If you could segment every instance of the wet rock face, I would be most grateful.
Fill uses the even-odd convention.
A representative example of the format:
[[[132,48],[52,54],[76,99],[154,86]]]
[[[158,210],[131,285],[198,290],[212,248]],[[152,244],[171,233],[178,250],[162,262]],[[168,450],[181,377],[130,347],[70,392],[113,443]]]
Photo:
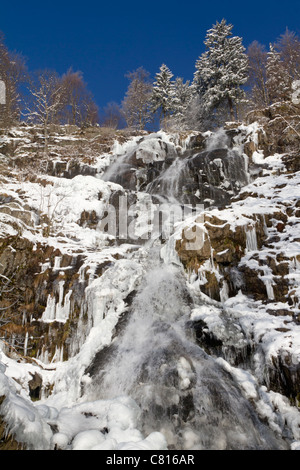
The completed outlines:
[[[243,284],[241,287],[242,292],[246,295],[252,296],[255,300],[267,300],[268,296],[265,284],[264,283],[259,276],[260,272],[252,269],[246,266],[242,266],[240,269],[241,274],[243,277]]]
[[[175,198],[186,204],[205,204],[206,207],[211,206],[222,207],[229,203],[233,195],[237,194],[241,187],[247,183],[248,177],[245,158],[241,157],[227,149],[218,149],[214,151],[204,151],[193,156],[190,156],[190,150],[178,158],[178,165],[176,160],[167,160],[162,164],[157,162],[147,169],[145,180],[145,186],[151,194],[157,194],[163,196],[167,196],[171,193]]]
[[[292,172],[299,171],[300,171],[300,161],[298,152],[297,152],[283,156],[283,160],[288,171]]]
[[[293,361],[292,355],[287,355],[283,357],[282,356],[272,357],[272,364],[274,366],[269,369],[268,378],[268,385],[271,389],[288,397],[289,397],[293,404],[299,407],[300,401],[299,382],[300,384],[300,363]]]
[[[232,136],[222,136],[222,139],[226,138],[226,143],[219,142],[220,148],[205,151],[206,139],[203,134],[200,133],[190,138],[187,148],[177,147],[157,139],[141,140],[133,152],[127,155],[119,157],[114,164],[115,168],[113,173],[109,170],[109,179],[131,191],[145,191],[151,194],[167,198],[172,198],[184,204],[204,204],[208,207],[213,206],[222,207],[229,203],[232,197],[238,193],[241,187],[247,184],[249,178],[247,157],[232,149],[230,144]]]
[[[212,331],[205,322],[200,320],[190,322],[190,326],[195,332],[195,337],[198,344],[210,355],[223,358],[235,366],[250,369],[255,367],[255,358],[258,352],[262,354],[259,344],[249,342],[245,337],[241,339],[241,332],[237,330],[232,332],[232,341],[229,334],[222,337],[218,336],[217,332]],[[282,394],[290,399],[291,403],[299,407],[300,399],[299,391],[300,371],[300,366],[298,361],[291,353],[285,351],[280,355],[272,355],[270,361],[264,361],[264,373],[261,379],[263,384],[273,391]],[[287,334],[290,330],[288,326],[286,328],[282,328],[282,332]],[[277,314],[286,315],[286,312],[281,311]],[[226,322],[226,316],[223,317],[224,325]],[[272,311],[268,312],[272,315]]]
[[[198,197],[201,202],[210,201],[210,205],[220,207],[228,204],[233,195],[238,193],[242,186],[246,185],[248,181],[247,164],[244,157],[229,149],[217,149],[210,151],[204,151],[192,157],[188,161],[188,166],[191,177],[197,184],[196,190],[198,193]]]

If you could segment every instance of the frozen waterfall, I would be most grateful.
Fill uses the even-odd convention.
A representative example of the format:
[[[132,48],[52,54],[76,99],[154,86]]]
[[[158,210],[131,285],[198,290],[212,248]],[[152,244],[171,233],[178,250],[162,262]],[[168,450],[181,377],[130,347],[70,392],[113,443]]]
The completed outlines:
[[[192,328],[188,326],[193,300],[186,284],[184,275],[180,268],[160,262],[155,268],[150,268],[144,278],[132,304],[127,325],[105,354],[96,356],[88,371],[92,379],[83,394],[90,400],[116,398],[126,395],[134,399],[141,411],[139,420],[143,434],[148,434],[157,431],[165,435],[169,449],[270,449],[286,448],[284,442],[278,437],[261,421],[252,405],[248,402],[235,381],[219,362],[208,355],[196,344]]]
[[[89,379],[84,385],[82,395],[89,400],[105,400],[128,396],[136,402],[140,410],[139,423],[143,433],[147,434],[157,431],[163,434],[170,449],[276,449],[285,448],[285,442],[262,421],[254,405],[248,400],[238,382],[223,365],[221,361],[209,355],[197,344],[194,330],[190,320],[191,310],[196,307],[208,308],[190,289],[182,266],[174,262],[172,256],[165,257],[161,254],[174,250],[171,238],[165,241],[151,240],[145,245],[147,254],[143,261],[144,273],[128,310],[125,314],[118,334],[109,346],[97,353],[85,372]],[[166,154],[156,155],[153,161],[158,162],[160,171],[144,186],[144,190],[160,201],[169,201],[182,207],[186,200],[190,203],[196,199],[186,197],[188,183],[191,178],[191,165],[195,165],[201,175],[205,168],[210,172],[212,180],[216,175],[213,165],[220,170],[225,168],[226,175],[219,170],[220,183],[231,191],[238,178],[245,184],[247,180],[247,167],[240,166],[245,157],[238,154],[239,166],[233,161],[234,155],[228,148],[228,139],[224,131],[210,137],[206,150],[202,153],[174,156],[168,164],[164,161]],[[135,190],[132,185],[136,172],[132,167],[134,151],[123,155],[106,172],[104,177]],[[256,248],[255,233],[247,230],[247,247],[250,251]],[[211,186],[210,196],[222,199],[216,192],[220,190]],[[214,163],[215,156],[223,158]],[[201,177],[197,182],[201,189]]]
[[[36,302],[39,308],[39,317],[29,319],[20,309],[26,331],[24,354],[30,353],[32,322],[38,323],[43,334],[40,348],[32,363],[19,363],[0,357],[1,412],[15,436],[30,449],[105,450],[175,450],[277,450],[300,446],[300,417],[288,394],[270,386],[279,382],[277,374],[283,370],[281,380],[297,381],[288,368],[276,369],[274,360],[299,366],[296,331],[290,329],[291,318],[281,314],[284,307],[275,301],[277,292],[272,270],[268,268],[267,255],[271,254],[274,268],[287,270],[289,279],[299,279],[299,261],[295,247],[293,262],[280,264],[273,249],[260,259],[261,248],[270,232],[277,235],[271,226],[272,219],[263,219],[265,207],[259,195],[247,202],[240,190],[250,182],[248,159],[243,152],[239,130],[180,135],[161,132],[125,138],[115,144],[111,153],[100,156],[90,175],[50,177],[51,192],[57,213],[57,223],[53,225],[53,237],[47,241],[52,249],[48,258],[40,257],[38,278]],[[245,278],[254,290],[265,290],[260,299],[252,299],[245,286]],[[36,191],[33,198],[24,199],[26,206],[39,207]],[[32,234],[37,255],[41,255],[40,239]],[[295,357],[284,355],[294,342]],[[34,387],[34,402],[28,397],[30,386]],[[299,304],[299,292],[295,290],[295,303]],[[30,191],[36,190],[37,183],[30,183]],[[257,219],[252,204],[259,208]]]

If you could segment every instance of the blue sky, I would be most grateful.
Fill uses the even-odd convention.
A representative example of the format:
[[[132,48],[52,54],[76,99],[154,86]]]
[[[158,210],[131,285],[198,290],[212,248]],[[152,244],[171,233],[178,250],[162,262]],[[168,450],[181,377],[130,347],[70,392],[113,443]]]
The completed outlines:
[[[235,1],[199,1],[155,0],[146,2],[138,1],[89,1],[76,2],[54,0],[48,4],[44,4],[40,1],[17,1],[11,2],[0,0],[0,30],[5,34],[7,47],[11,50],[15,50],[25,55],[30,70],[51,68],[62,74],[70,67],[81,71],[100,108],[112,101],[120,103],[127,89],[128,81],[125,77],[126,73],[142,66],[154,76],[162,63],[166,63],[175,75],[191,81],[195,68],[195,62],[204,49],[203,42],[207,31],[216,21],[220,21],[224,18],[234,26],[233,33],[242,37],[246,48],[254,39],[266,45],[275,40],[285,31],[286,27],[300,35],[300,2],[295,0],[281,2],[252,0],[247,2]]]

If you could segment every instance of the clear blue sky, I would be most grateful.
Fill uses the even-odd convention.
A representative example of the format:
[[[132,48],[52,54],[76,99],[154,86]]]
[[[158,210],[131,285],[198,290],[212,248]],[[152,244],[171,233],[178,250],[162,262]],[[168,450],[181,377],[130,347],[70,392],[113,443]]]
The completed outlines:
[[[128,81],[125,77],[126,73],[142,66],[154,76],[162,63],[166,63],[175,76],[179,76],[187,80],[192,80],[195,67],[195,62],[204,49],[203,42],[208,29],[223,18],[234,25],[233,33],[242,37],[246,48],[254,39],[266,45],[275,40],[285,31],[286,27],[300,35],[300,0],[287,0],[283,2],[255,0],[245,2],[239,1],[199,0],[135,1],[87,0],[79,2],[54,0],[46,4],[41,1],[18,1],[0,0],[0,30],[5,34],[7,47],[11,50],[15,50],[25,55],[30,70],[51,68],[62,74],[70,67],[81,71],[100,108],[112,101],[120,103],[127,89]]]

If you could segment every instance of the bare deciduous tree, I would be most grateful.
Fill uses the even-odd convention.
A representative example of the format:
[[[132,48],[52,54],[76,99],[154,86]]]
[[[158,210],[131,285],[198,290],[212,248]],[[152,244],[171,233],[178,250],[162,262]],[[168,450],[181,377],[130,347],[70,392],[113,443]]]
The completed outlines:
[[[290,31],[286,29],[285,33],[280,36],[275,45],[277,50],[280,54],[283,66],[289,78],[289,81],[292,82],[295,80],[300,79],[300,39],[295,33]]]
[[[290,82],[288,74],[281,59],[281,55],[279,51],[275,47],[273,44],[270,44],[270,49],[267,55],[266,72],[267,79],[266,84],[271,105],[273,103],[286,101],[289,99],[290,91]]]
[[[267,77],[266,76],[267,52],[264,45],[261,44],[257,41],[253,41],[249,46],[247,52],[249,63],[249,73],[248,84],[250,87],[250,97],[253,107],[267,107],[269,104],[269,99],[268,92],[266,84]]]
[[[61,120],[66,123],[82,127],[85,125],[94,125],[99,121],[98,108],[94,102],[92,95],[88,90],[85,81],[84,83],[82,72],[78,71],[74,72],[71,68],[62,77],[61,84],[63,88],[64,92],[65,105],[64,106],[61,113]]]
[[[93,126],[99,124],[100,117],[99,116],[99,109],[95,102],[94,102],[92,98],[90,100],[86,100],[84,103],[85,113],[84,112],[85,117],[84,124],[87,126]]]
[[[101,126],[106,127],[113,129],[117,129],[120,125],[122,121],[123,117],[122,112],[120,107],[117,103],[112,101],[107,104],[103,109],[102,115],[100,120]]]
[[[124,114],[127,125],[136,129],[143,130],[148,122],[152,120],[153,114],[150,107],[152,94],[152,84],[149,78],[151,74],[142,67],[137,68],[134,72],[130,72],[125,76],[129,79],[130,83],[124,99],[122,103],[122,110]]]
[[[44,151],[47,156],[48,152],[49,125],[57,122],[59,114],[63,109],[65,102],[65,91],[61,80],[55,71],[45,70],[38,73],[31,82],[30,89],[32,100],[31,104],[27,109],[27,116],[29,121],[42,125],[44,136]]]
[[[17,122],[19,121],[21,113],[21,95],[20,86],[26,81],[27,71],[24,58],[19,54],[9,52],[5,45],[3,33],[0,32],[0,78],[5,84],[5,104],[0,105],[0,122],[2,126],[9,128]]]

